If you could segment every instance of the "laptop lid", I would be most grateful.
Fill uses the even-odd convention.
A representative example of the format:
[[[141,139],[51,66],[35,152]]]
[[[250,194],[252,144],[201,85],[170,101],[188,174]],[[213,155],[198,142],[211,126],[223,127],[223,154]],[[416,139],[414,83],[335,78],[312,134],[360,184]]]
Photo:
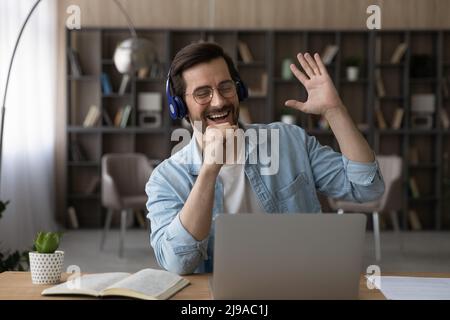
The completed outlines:
[[[214,299],[357,299],[358,293],[366,224],[366,216],[362,214],[348,214],[342,215],[330,214],[220,214],[215,221],[214,268],[212,287]]]

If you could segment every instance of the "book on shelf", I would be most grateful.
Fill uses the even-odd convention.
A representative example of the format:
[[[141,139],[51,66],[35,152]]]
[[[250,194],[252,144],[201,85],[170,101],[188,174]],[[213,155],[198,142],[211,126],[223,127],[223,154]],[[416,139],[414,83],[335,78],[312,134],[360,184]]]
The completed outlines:
[[[138,79],[144,79],[148,77],[150,69],[148,67],[145,67],[138,69],[137,74]]]
[[[101,85],[103,94],[106,95],[112,94],[113,92],[111,81],[109,75],[106,73],[102,73],[101,76]]]
[[[440,111],[440,117],[443,129],[449,129],[450,125],[450,121],[449,116],[447,112],[444,108],[441,108]]]
[[[78,280],[76,276],[65,282],[55,286],[43,290],[41,294],[45,296],[54,295],[84,295],[98,297],[116,296],[148,300],[163,300],[167,299],[188,285],[190,281],[176,274],[167,271],[147,268],[139,271],[133,274],[122,272],[113,272],[92,274],[80,275]]]
[[[399,107],[395,110],[391,126],[392,129],[400,129],[401,127],[404,114],[404,109]]]
[[[120,127],[122,128],[126,128],[128,122],[130,118],[131,112],[131,107],[130,105],[126,105],[123,109],[122,116],[120,122]]]
[[[124,109],[122,108],[120,108],[116,113],[114,117],[114,126],[116,127],[120,127],[121,123],[121,121]]]
[[[339,46],[335,45],[327,45],[321,56],[324,65],[328,65],[331,64],[334,58],[339,50]]]
[[[398,45],[392,55],[391,58],[390,62],[393,64],[397,64],[400,63],[401,60],[405,54],[406,51],[408,47],[407,43],[403,42],[399,44]]]
[[[79,228],[79,224],[75,208],[73,206],[69,206],[67,210],[69,224],[71,229],[77,229]]]
[[[94,175],[96,176],[93,176],[86,188],[86,193],[89,194],[94,194],[98,189],[100,185],[100,178],[98,175]]]
[[[268,81],[268,76],[267,72],[263,72],[261,76],[261,80],[259,88],[248,88],[249,93],[248,91],[250,97],[264,97],[267,95]]]
[[[416,211],[414,210],[409,210],[408,213],[408,218],[410,226],[412,230],[422,230],[422,225],[420,221],[419,217]]]
[[[243,62],[248,63],[253,62],[254,60],[253,56],[246,42],[242,41],[239,41],[238,44],[238,48],[239,54],[242,59]]]
[[[83,75],[78,52],[74,49],[72,48],[68,48],[68,52],[67,50],[70,65],[71,75],[75,77],[79,77]]]
[[[124,95],[126,92],[128,85],[130,81],[130,75],[126,74],[125,73],[122,77],[122,78],[118,93],[120,95]]]
[[[385,88],[381,74],[381,70],[378,68],[376,69],[375,70],[375,75],[376,89],[378,97],[384,97],[386,94]]]
[[[95,105],[91,105],[85,118],[83,122],[83,127],[92,127],[96,125],[100,117],[101,113],[99,107]]]
[[[387,127],[386,121],[382,112],[381,109],[379,101],[377,100],[375,103],[375,113],[377,121],[378,127],[380,129],[386,129]]]
[[[418,185],[416,180],[415,177],[410,177],[409,179],[409,183],[411,194],[413,198],[418,198],[420,197],[420,193]]]
[[[112,126],[110,127],[114,126],[114,124],[107,111],[105,111],[103,112],[103,116],[104,124],[107,126]]]

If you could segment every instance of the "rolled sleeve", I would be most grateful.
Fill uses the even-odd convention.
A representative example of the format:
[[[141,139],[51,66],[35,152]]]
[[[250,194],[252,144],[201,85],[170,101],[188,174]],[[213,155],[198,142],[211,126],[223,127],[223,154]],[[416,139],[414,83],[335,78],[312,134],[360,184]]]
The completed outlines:
[[[350,182],[360,185],[367,186],[373,183],[376,175],[379,170],[378,162],[376,160],[370,163],[357,162],[350,160],[343,155],[342,154],[342,158],[344,165],[344,167]]]
[[[180,220],[179,214],[173,219],[171,224],[167,227],[166,232],[167,236],[166,239],[171,245],[175,254],[185,254],[192,251],[199,251],[203,259],[207,259],[207,251],[208,241],[209,237],[199,241],[194,238],[185,228],[182,224]]]

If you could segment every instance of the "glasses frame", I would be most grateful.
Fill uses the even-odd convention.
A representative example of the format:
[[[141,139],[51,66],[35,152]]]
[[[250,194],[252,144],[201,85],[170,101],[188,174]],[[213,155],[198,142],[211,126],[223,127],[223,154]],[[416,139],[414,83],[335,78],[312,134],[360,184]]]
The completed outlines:
[[[223,99],[228,99],[233,97],[236,96],[237,92],[237,82],[231,79],[230,80],[226,80],[216,87],[208,86],[202,87],[193,91],[192,93],[185,93],[185,96],[191,95],[197,104],[202,105],[206,105],[210,103],[211,102],[214,95],[214,91],[217,90],[221,97],[225,98]],[[200,103],[197,99],[198,98],[195,94],[198,89],[209,89],[210,91],[209,98],[207,102],[204,102]],[[229,83],[233,84],[233,95],[229,96],[230,97],[225,96],[221,93],[220,86],[224,84],[228,84]]]

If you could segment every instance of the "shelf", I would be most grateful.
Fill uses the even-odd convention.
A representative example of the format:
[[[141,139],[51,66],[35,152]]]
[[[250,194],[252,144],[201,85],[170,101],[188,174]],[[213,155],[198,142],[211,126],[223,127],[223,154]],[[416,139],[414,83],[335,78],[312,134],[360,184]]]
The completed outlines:
[[[405,66],[405,64],[404,62],[396,64],[395,64],[388,62],[383,62],[375,65],[375,68],[401,68]]]
[[[96,167],[100,165],[100,163],[95,161],[85,161],[79,162],[81,161],[69,161],[68,164],[68,166],[77,167]]]
[[[438,130],[436,129],[415,129],[413,128],[408,130],[408,133],[412,135],[434,135],[438,134]]]
[[[134,127],[119,128],[113,127],[92,127],[72,126],[67,127],[68,132],[77,133],[165,133],[167,130],[163,127],[156,128]]]
[[[93,75],[83,75],[81,76],[68,76],[68,78],[67,79],[71,81],[95,81],[99,80],[99,76]]]
[[[110,94],[102,94],[102,98],[130,98],[132,95],[129,93],[121,95],[117,93],[114,93]]]
[[[358,79],[354,81],[347,80],[346,78],[342,78],[341,80],[340,78],[340,83],[345,84],[367,84],[368,82],[368,80],[366,79]]]
[[[435,196],[429,195],[425,195],[427,196],[420,196],[419,198],[415,198],[411,196],[409,196],[409,201],[414,202],[430,202],[437,201],[441,198]]]
[[[100,195],[98,194],[89,194],[77,193],[73,193],[68,195],[68,198],[72,200],[98,200],[100,199]]]
[[[432,77],[429,77],[425,78],[411,78],[410,81],[411,84],[432,84],[436,83],[436,78]]]
[[[379,134],[387,135],[404,134],[408,131],[404,129],[376,129]]]
[[[265,67],[266,65],[267,64],[263,61],[258,61],[248,62],[238,61],[237,63],[237,67]]]
[[[166,78],[144,78],[142,79],[138,78],[137,77],[135,81],[138,83],[164,83],[166,82]]]
[[[419,164],[410,164],[409,167],[411,169],[435,169],[437,168],[437,164],[435,163],[423,163]]]
[[[438,76],[450,76],[450,63],[448,49],[450,38],[445,30],[443,39],[441,30],[431,31],[417,38],[418,30],[378,30],[375,37],[368,31],[330,30],[244,30],[233,29],[215,30],[204,29],[196,30],[147,29],[139,29],[143,36],[149,35],[157,47],[159,61],[164,61],[167,67],[177,51],[184,46],[210,34],[218,35],[215,39],[230,53],[245,82],[256,88],[260,87],[260,75],[264,72],[268,74],[266,95],[257,95],[248,97],[252,117],[256,123],[277,121],[281,105],[293,95],[304,98],[306,92],[297,78],[283,79],[281,69],[283,60],[288,56],[296,64],[295,53],[300,52],[319,52],[329,44],[339,45],[339,53],[326,67],[332,80],[339,84],[338,89],[346,103],[349,112],[357,122],[366,122],[366,129],[361,131],[377,154],[397,154],[405,159],[411,145],[417,147],[419,153],[433,153],[433,159],[441,159],[444,152],[450,152],[450,131],[439,127],[428,129],[406,128],[411,122],[411,95],[416,92],[432,92],[436,94],[441,80]],[[75,201],[79,199],[80,211],[85,210],[99,221],[103,213],[99,203],[100,195],[71,194],[72,187],[82,185],[94,174],[98,175],[101,164],[99,160],[105,152],[138,152],[146,154],[149,159],[167,159],[176,141],[170,141],[171,132],[182,127],[179,121],[172,122],[164,112],[161,128],[138,127],[136,108],[139,93],[145,91],[160,91],[164,96],[165,77],[139,79],[135,74],[131,78],[131,87],[122,96],[117,93],[121,75],[115,68],[113,57],[116,41],[129,31],[125,28],[115,28],[113,32],[108,28],[91,28],[97,35],[93,37],[86,37],[76,30],[67,30],[66,35],[71,37],[67,45],[90,49],[79,51],[80,58],[87,74],[80,77],[67,76],[68,93],[67,110],[70,119],[79,119],[79,126],[67,123],[66,138],[68,145],[73,137],[78,141],[82,150],[89,154],[88,161],[68,161],[65,165],[67,173],[66,198]],[[409,164],[405,171],[405,182],[414,173],[419,186],[423,187],[424,198],[414,199],[403,189],[402,199],[404,204],[401,218],[407,224],[407,213],[410,206],[418,208],[419,216],[425,216],[427,206],[433,207],[429,215],[442,220],[441,206],[432,206],[442,195],[441,189],[435,189],[428,185],[441,185],[443,177],[437,177],[439,165],[443,162],[429,160],[425,163]],[[416,39],[425,40],[427,50],[434,52],[441,71],[434,77],[410,78],[408,56],[397,64],[390,63],[391,52],[408,37],[411,50],[418,50]],[[83,121],[91,104],[96,104],[107,110],[111,116],[126,103],[133,106],[131,126],[125,128],[109,127],[100,122],[97,127],[82,127]],[[317,136],[323,143],[336,148],[337,142],[332,131],[321,129],[317,126],[318,117],[310,117],[299,113],[297,118],[308,134]],[[353,52],[358,52],[365,64],[356,81],[347,81],[343,61]],[[241,40],[247,43],[255,61],[248,63],[238,60],[238,42]],[[387,97],[376,97],[376,80],[368,77],[377,69],[381,71]],[[108,95],[103,94],[100,79],[101,72],[109,72],[115,92]],[[388,125],[386,129],[377,128],[376,112],[367,108],[375,105],[378,99]],[[393,129],[389,126],[395,114],[395,107],[403,107],[405,112],[401,128]],[[384,50],[380,63],[375,63],[374,55],[375,41],[377,35],[381,35]],[[449,106],[450,99],[442,95],[436,101],[436,109]],[[264,105],[264,108],[253,109],[253,105]],[[434,120],[439,122],[439,117],[435,114]],[[89,221],[81,227],[89,227]],[[167,104],[163,101],[162,108]]]
[[[392,95],[390,96],[376,97],[380,100],[402,100],[405,98],[402,96]]]

